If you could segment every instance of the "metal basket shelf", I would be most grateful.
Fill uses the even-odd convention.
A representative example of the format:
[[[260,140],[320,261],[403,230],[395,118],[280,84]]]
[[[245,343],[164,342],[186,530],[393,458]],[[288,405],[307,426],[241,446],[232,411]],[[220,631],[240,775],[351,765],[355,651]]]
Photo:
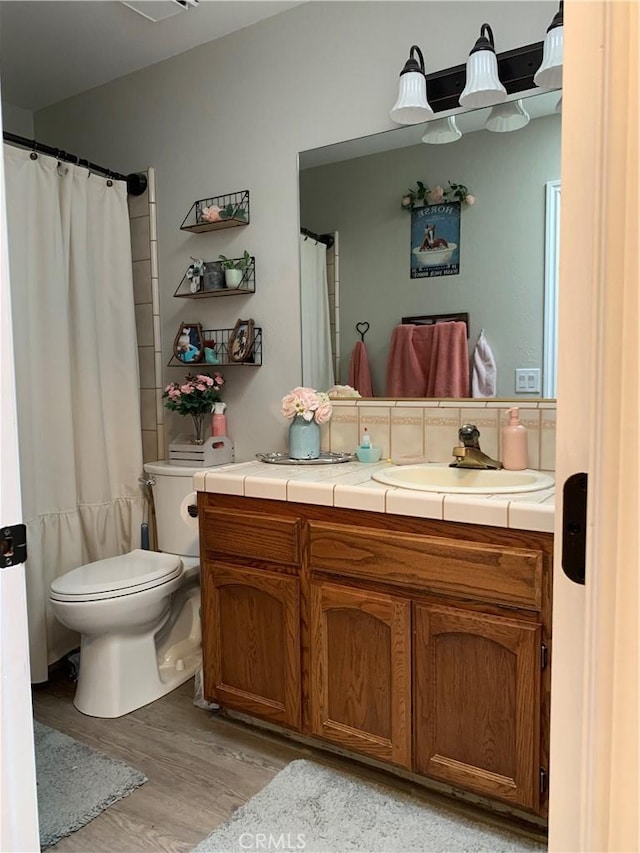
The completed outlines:
[[[250,220],[250,211],[249,190],[244,190],[198,200],[194,202],[179,228],[183,230],[199,233],[208,231],[225,229],[248,224]],[[216,205],[220,210],[221,219],[213,222],[209,222],[203,219],[203,209]]]
[[[248,355],[243,361],[233,361],[229,355],[229,341],[234,329],[225,329],[203,330],[203,340],[214,340],[216,344],[215,351],[219,361],[213,363],[207,362],[202,357],[199,361],[184,363],[173,355],[166,366],[173,367],[180,367],[192,370],[212,369],[231,366],[261,366],[263,357],[262,328],[254,325],[254,340]]]
[[[192,293],[189,289],[189,279],[185,273],[175,292],[173,297],[190,298],[206,298],[255,293],[255,257],[252,256],[240,282],[236,287],[227,287],[224,283],[224,270],[220,261],[206,262],[205,267],[204,280],[200,290]],[[218,279],[222,278],[222,286],[211,287],[209,283],[215,279],[211,274],[212,270],[223,274],[214,277]],[[235,257],[234,261],[242,260]]]

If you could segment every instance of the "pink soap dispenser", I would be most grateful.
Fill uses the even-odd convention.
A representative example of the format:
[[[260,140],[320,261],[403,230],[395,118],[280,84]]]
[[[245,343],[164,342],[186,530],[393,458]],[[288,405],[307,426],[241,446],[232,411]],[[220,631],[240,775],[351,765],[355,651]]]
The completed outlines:
[[[508,410],[509,421],[502,431],[502,461],[504,469],[511,470],[522,470],[528,468],[528,440],[526,427],[520,423],[518,407],[514,407]]]
[[[223,401],[214,403],[212,422],[212,436],[227,436],[227,422],[225,413],[226,405]]]

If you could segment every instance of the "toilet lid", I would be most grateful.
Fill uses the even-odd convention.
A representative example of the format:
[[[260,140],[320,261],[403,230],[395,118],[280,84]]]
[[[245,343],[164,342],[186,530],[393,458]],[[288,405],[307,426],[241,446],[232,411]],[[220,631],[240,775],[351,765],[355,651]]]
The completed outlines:
[[[74,569],[55,579],[52,583],[50,589],[52,597],[58,596],[67,600],[75,598],[85,600],[124,595],[158,586],[180,575],[183,570],[183,564],[179,556],[145,550],[136,549],[126,554],[90,563]]]

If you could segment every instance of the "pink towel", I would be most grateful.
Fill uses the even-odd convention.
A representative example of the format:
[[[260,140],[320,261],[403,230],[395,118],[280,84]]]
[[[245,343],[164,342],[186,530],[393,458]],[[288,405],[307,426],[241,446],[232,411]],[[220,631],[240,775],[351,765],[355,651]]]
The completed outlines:
[[[367,351],[363,341],[358,341],[354,346],[350,359],[348,384],[359,392],[364,397],[374,397],[371,378]]]
[[[403,324],[395,327],[392,334],[387,367],[387,395],[395,397],[467,397],[469,393],[469,360],[466,335],[466,324],[462,322],[447,322],[428,325]]]
[[[427,327],[417,327],[412,324],[400,324],[393,329],[390,342],[387,366],[387,395],[391,397],[423,397],[425,388],[424,375],[412,342],[414,329]]]

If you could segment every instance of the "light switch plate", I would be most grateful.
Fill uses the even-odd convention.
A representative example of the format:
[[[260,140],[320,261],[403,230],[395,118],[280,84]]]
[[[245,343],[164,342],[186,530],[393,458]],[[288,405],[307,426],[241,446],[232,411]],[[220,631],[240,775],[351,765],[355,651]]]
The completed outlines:
[[[515,369],[515,393],[540,393],[541,387],[541,371],[537,368],[531,369]]]

